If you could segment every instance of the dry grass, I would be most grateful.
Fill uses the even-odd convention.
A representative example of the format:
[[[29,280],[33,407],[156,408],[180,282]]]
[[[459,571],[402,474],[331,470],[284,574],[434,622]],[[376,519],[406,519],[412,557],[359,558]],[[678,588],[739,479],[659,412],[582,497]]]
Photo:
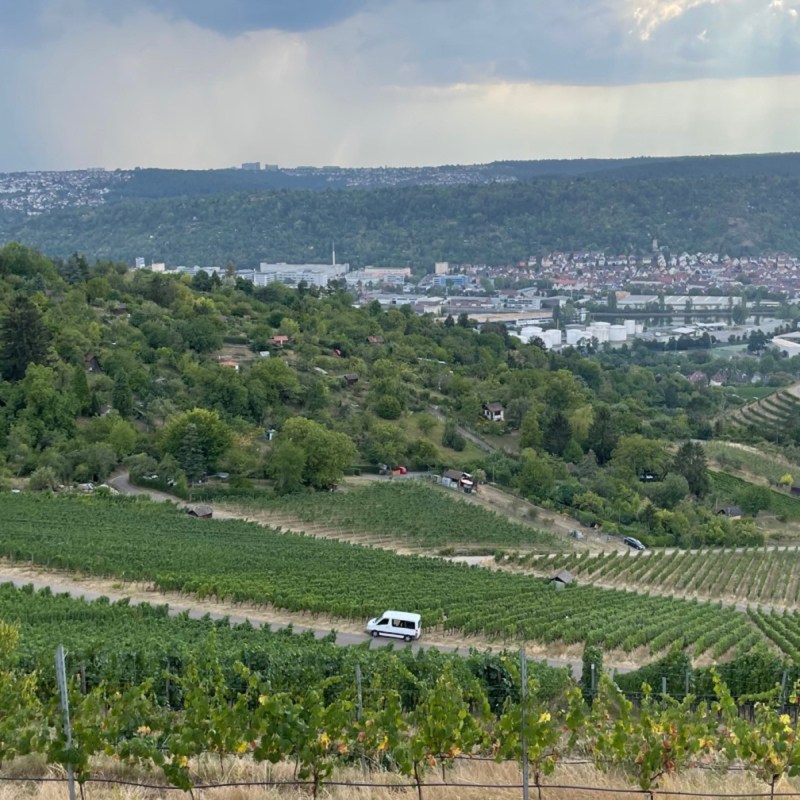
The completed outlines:
[[[423,786],[423,797],[432,800],[473,800],[487,798],[494,800],[517,800],[521,795],[521,775],[517,765],[511,763],[475,762],[461,761],[445,775],[449,786],[441,786],[442,776],[437,770],[426,775],[427,786]],[[545,800],[594,800],[599,797],[638,798],[648,795],[633,791],[637,789],[620,774],[599,772],[589,765],[560,765],[554,774],[543,781],[541,797]],[[331,800],[395,800],[406,797],[415,800],[417,793],[407,779],[392,773],[372,772],[365,777],[358,768],[337,771],[334,781],[373,784],[366,786],[326,786],[320,794]],[[662,782],[661,791],[696,793],[702,798],[713,800],[725,794],[738,794],[748,798],[763,795],[769,788],[746,773],[717,774],[699,769]],[[228,760],[222,765],[215,759],[209,757],[197,765],[198,779],[206,783],[287,781],[292,779],[292,767],[288,764],[260,766],[247,762]],[[304,787],[270,787],[262,785],[249,787],[231,787],[200,789],[194,791],[195,800],[299,800],[310,795],[309,789]],[[188,797],[177,791],[98,784],[87,784],[84,790],[85,800],[154,800],[167,797]],[[0,800],[67,800],[66,783],[33,784],[12,783],[0,786]],[[108,762],[102,765],[102,776],[143,783],[162,784],[162,777]],[[45,769],[35,762],[28,762],[28,774],[64,777],[62,773]],[[797,791],[797,786],[785,779],[776,789],[785,793]],[[618,795],[604,791],[613,789],[628,790]],[[586,788],[546,788],[555,785]],[[531,797],[537,798],[536,787],[531,787]]]

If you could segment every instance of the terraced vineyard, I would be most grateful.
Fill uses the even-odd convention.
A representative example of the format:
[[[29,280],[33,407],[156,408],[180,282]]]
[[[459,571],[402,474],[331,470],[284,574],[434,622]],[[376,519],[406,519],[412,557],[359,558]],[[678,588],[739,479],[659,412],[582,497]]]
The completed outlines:
[[[470,546],[506,546],[552,550],[563,550],[564,540],[551,534],[523,524],[513,522],[501,515],[460,499],[455,492],[415,481],[376,482],[369,485],[332,494],[304,494],[281,497],[266,494],[236,503],[238,507],[259,508],[286,515],[310,524],[319,524],[346,534],[367,534],[371,542],[400,542],[427,548],[453,545]]]
[[[800,413],[800,387],[794,386],[775,392],[760,400],[745,406],[732,414],[727,420],[739,428],[755,427],[761,435],[768,439],[781,440],[784,436],[788,424],[796,422]]]
[[[399,556],[384,550],[272,531],[252,523],[193,519],[166,505],[119,498],[80,498],[0,494],[0,553],[15,559],[92,574],[150,582],[158,588],[359,620],[391,607],[410,608],[422,613],[424,627],[503,640],[569,644],[597,643],[609,650],[631,651],[645,646],[655,653],[682,638],[695,654],[720,655],[733,647],[747,650],[764,637],[745,614],[712,605],[581,586],[558,592],[544,580],[452,564],[434,558]]]
[[[800,551],[792,549],[747,548],[739,552],[732,549],[710,549],[697,552],[690,551],[656,552],[642,554],[611,552],[603,554],[575,554],[550,557],[508,556],[504,563],[518,564],[544,576],[566,569],[584,583],[594,583],[679,596],[695,597],[713,600],[725,599],[736,602],[794,608],[800,608]]]

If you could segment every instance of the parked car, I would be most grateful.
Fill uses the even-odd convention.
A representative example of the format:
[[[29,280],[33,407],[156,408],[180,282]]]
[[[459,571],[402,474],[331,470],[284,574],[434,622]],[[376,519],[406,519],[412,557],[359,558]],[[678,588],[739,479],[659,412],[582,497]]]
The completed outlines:
[[[640,551],[646,550],[645,546],[642,542],[637,539],[633,537],[624,537],[623,542],[628,546],[635,550]]]
[[[374,638],[385,636],[402,639],[407,642],[420,637],[421,633],[421,615],[414,613],[388,610],[381,616],[369,620],[366,626],[366,631]]]
[[[569,536],[577,540],[580,540],[584,538],[584,534],[579,530],[573,529],[569,531]]]
[[[403,466],[396,466],[392,468],[392,472],[395,472],[399,474],[403,475],[407,474],[408,470],[407,467]]]

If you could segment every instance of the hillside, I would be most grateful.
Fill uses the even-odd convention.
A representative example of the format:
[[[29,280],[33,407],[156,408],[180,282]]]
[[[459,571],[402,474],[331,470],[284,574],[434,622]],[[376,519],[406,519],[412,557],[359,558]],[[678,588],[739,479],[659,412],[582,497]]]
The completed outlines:
[[[800,385],[794,385],[783,390],[777,391],[761,399],[748,404],[727,416],[726,421],[736,429],[753,429],[761,436],[767,439],[775,441],[785,441],[790,431],[797,425],[798,413],[800,409]]]
[[[296,262],[327,261],[333,239],[340,258],[354,266],[407,264],[424,271],[436,260],[496,264],[513,263],[551,250],[598,249],[614,252],[649,252],[653,239],[675,250],[752,254],[777,251],[800,253],[800,234],[794,224],[794,211],[800,192],[800,177],[793,175],[692,174],[688,168],[656,176],[656,163],[635,167],[640,172],[617,171],[566,177],[534,177],[528,180],[480,185],[430,186],[347,190],[252,190],[233,180],[235,188],[206,193],[200,177],[167,182],[167,187],[124,185],[118,200],[91,207],[59,209],[29,217],[10,212],[0,213],[0,239],[14,239],[63,257],[72,253],[131,262],[136,256],[178,264],[251,266],[261,260]],[[170,196],[171,188],[185,186],[186,196]]]

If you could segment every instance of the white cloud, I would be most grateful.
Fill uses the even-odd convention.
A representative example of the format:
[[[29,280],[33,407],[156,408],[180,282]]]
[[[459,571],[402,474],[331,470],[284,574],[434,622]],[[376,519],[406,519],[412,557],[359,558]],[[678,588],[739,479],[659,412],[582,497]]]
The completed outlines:
[[[700,6],[718,3],[722,0],[632,0],[635,4],[632,10],[632,17],[641,39],[646,42],[659,27],[676,19],[692,9]]]

